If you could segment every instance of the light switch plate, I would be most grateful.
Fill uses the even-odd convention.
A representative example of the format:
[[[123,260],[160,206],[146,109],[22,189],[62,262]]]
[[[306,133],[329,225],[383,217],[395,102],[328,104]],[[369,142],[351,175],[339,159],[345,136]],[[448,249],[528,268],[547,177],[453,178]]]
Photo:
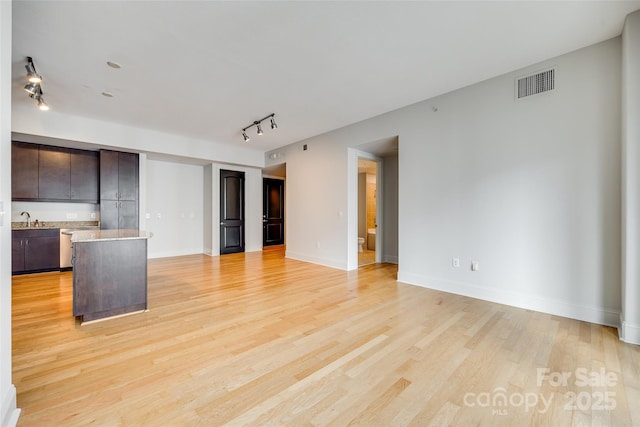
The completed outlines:
[[[4,219],[5,213],[4,208],[4,204],[1,200],[0,202],[0,226],[4,226]]]

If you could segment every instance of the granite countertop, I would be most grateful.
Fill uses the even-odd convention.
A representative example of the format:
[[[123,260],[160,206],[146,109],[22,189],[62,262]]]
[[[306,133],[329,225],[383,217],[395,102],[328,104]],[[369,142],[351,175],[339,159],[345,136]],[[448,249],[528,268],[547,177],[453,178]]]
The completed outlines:
[[[26,221],[14,222],[11,223],[12,230],[29,229],[84,229],[99,228],[99,221],[40,221],[38,227],[35,227],[35,220],[31,222],[31,227],[27,227]]]
[[[72,243],[81,242],[91,242],[102,241],[117,240],[140,239],[147,239],[152,237],[154,234],[148,231],[133,229],[114,229],[112,230],[88,230],[74,231],[71,238]]]

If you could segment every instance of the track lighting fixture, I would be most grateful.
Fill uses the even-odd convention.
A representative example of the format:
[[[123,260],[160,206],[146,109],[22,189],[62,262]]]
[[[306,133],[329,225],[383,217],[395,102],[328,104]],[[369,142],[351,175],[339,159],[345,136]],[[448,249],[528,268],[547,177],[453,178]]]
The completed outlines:
[[[27,73],[27,77],[28,83],[24,86],[24,90],[28,93],[31,98],[37,101],[37,105],[40,110],[45,111],[49,110],[49,107],[44,100],[43,95],[41,84],[42,82],[42,77],[38,75],[34,64],[31,57],[27,57],[27,63],[25,66]]]
[[[242,135],[245,142],[248,142],[250,139],[246,132],[246,130],[255,125],[257,129],[257,135],[263,135],[263,131],[261,126],[261,122],[265,120],[270,118],[271,122],[271,129],[278,129],[274,119],[275,113],[273,113],[263,118],[255,121],[251,124],[242,129]]]

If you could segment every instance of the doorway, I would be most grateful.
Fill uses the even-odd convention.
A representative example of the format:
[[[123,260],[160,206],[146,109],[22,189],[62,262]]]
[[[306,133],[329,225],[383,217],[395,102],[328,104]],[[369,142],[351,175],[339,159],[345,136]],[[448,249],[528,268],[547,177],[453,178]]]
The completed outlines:
[[[284,180],[272,178],[263,178],[263,246],[267,246],[280,245],[284,244]]]
[[[360,157],[358,159],[358,266],[376,263],[377,259],[376,253],[377,249],[378,213],[378,177],[377,179],[378,161]]]
[[[244,252],[245,248],[245,172],[225,170],[220,170],[220,254],[226,254]]]

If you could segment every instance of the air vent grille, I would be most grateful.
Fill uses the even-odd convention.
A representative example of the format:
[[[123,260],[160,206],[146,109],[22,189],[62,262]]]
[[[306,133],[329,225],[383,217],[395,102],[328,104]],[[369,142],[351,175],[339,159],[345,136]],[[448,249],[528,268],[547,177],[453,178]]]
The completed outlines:
[[[517,97],[518,99],[537,94],[549,91],[554,90],[555,86],[555,69],[549,69],[517,80]]]

